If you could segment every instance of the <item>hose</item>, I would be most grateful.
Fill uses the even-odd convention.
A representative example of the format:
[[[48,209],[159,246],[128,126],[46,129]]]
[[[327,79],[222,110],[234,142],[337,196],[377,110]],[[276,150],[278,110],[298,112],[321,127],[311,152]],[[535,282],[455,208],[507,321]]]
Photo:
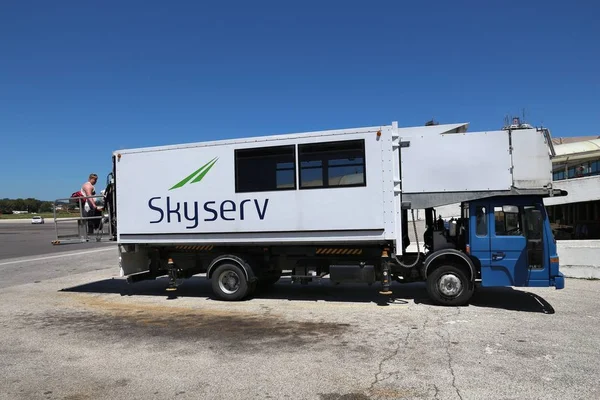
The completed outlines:
[[[402,267],[409,269],[414,267],[419,263],[420,259],[420,249],[417,230],[416,226],[416,222],[414,216],[414,211],[415,210],[411,209],[411,213],[413,225],[417,247],[417,257],[413,264],[408,265],[404,264],[397,258],[396,254],[393,254],[393,258],[395,259],[396,263]]]

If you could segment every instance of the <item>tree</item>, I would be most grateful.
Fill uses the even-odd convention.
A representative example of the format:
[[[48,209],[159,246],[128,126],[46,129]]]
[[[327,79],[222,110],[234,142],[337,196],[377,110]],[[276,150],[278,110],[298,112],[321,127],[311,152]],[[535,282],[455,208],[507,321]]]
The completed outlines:
[[[53,203],[48,201],[43,201],[45,202],[41,202],[41,204],[39,210],[40,213],[44,213],[53,212]]]
[[[12,213],[13,209],[12,202],[10,199],[5,198],[0,200],[0,213],[4,214],[8,214]]]
[[[26,210],[32,213],[38,213],[42,202],[39,200],[32,198],[28,198],[23,201],[24,203],[25,210]]]
[[[12,200],[13,206],[13,211],[22,211],[26,209],[25,201],[23,199],[19,198],[18,199]]]
[[[28,211],[31,213],[48,212],[52,211],[52,202],[44,202],[40,200],[34,198],[20,199],[11,199],[5,198],[0,200],[0,213],[5,214],[9,214],[15,211]]]

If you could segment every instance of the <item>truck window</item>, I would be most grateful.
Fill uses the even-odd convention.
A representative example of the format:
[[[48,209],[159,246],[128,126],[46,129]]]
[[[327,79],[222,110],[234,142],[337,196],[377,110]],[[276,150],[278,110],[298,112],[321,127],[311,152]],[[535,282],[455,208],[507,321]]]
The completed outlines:
[[[534,240],[538,240],[542,239],[543,227],[543,218],[542,214],[539,209],[534,206],[525,206],[524,209],[524,220],[525,234],[528,239]]]
[[[285,146],[267,147],[235,150],[235,184],[237,193],[285,190],[292,190],[296,189],[295,148],[293,145]]]
[[[521,236],[523,235],[521,227],[521,217],[518,206],[513,206],[494,207],[495,227],[495,232],[496,236]]]
[[[487,226],[487,218],[486,207],[482,206],[477,206],[476,209],[476,235],[479,236],[483,236],[483,237],[487,236],[488,229]]]
[[[300,189],[316,188],[366,186],[365,169],[365,155],[364,140],[350,140],[324,143],[308,144],[299,145],[300,181]]]

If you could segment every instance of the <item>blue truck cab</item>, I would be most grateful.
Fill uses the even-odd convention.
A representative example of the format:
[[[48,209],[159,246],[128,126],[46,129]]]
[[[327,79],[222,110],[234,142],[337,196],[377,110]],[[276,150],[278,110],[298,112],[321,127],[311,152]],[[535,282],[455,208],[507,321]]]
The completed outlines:
[[[468,241],[466,251],[477,263],[479,267],[481,287],[505,286],[532,287],[554,287],[558,289],[564,288],[564,277],[559,271],[559,260],[556,242],[551,231],[550,224],[542,199],[534,196],[506,196],[475,201],[468,203],[469,217]]]
[[[483,198],[461,203],[461,217],[447,221],[437,218],[433,208],[426,210],[426,219],[427,229],[424,236],[425,247],[421,278],[427,282],[427,289],[430,296],[436,303],[444,305],[461,305],[468,302],[476,287],[554,287],[562,290],[565,284],[564,277],[559,270],[559,260],[556,241],[553,236],[542,196],[535,195],[513,196],[509,195]],[[402,268],[395,268],[396,274],[402,274]]]

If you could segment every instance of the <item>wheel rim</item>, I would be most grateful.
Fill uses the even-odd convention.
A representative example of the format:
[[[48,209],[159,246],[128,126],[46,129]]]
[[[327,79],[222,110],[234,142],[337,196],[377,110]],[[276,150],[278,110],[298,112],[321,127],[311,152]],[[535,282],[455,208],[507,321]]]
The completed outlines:
[[[456,297],[462,292],[463,286],[462,282],[461,282],[460,278],[453,274],[446,274],[441,276],[438,282],[438,288],[441,294],[447,297]]]
[[[240,278],[236,272],[230,270],[226,271],[223,271],[220,275],[218,279],[219,285],[220,290],[227,294],[233,294],[239,290],[240,286]]]

